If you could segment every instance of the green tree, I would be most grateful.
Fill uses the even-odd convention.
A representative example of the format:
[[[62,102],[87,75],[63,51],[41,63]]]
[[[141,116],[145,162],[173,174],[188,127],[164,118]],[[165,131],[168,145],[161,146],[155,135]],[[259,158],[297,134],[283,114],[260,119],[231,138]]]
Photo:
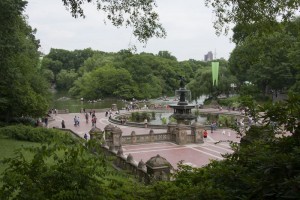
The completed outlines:
[[[134,97],[135,91],[135,87],[130,74],[127,70],[123,69],[117,69],[110,65],[105,65],[105,66],[97,68],[91,72],[85,73],[82,77],[75,81],[74,86],[70,91],[80,91],[80,96],[86,99],[96,99],[106,97],[111,97],[130,98]]]
[[[0,28],[0,58],[1,56],[0,63],[1,68],[0,79],[0,115],[1,119],[9,120],[13,117],[30,116],[34,117],[43,115],[47,108],[47,101],[46,97],[48,92],[48,86],[44,78],[39,75],[41,72],[38,66],[39,62],[39,54],[38,50],[39,45],[39,41],[35,39],[35,32],[27,23],[25,18],[22,14],[25,8],[27,2],[20,0],[16,1],[10,0],[5,0],[0,2],[0,19],[1,23]]]
[[[62,0],[64,4],[71,12],[73,17],[85,17],[83,7],[84,3],[95,3],[98,10],[104,12],[106,15],[106,19],[110,21],[114,26],[118,27],[123,26],[127,27],[129,26],[133,28],[133,35],[136,36],[139,41],[146,43],[150,38],[154,37],[165,37],[166,33],[163,27],[159,22],[159,15],[153,10],[156,6],[156,2],[152,0],[144,0],[140,1],[130,0],[126,1],[98,0]]]
[[[77,78],[78,76],[74,69],[68,70],[66,70],[62,69],[57,76],[57,88],[62,89],[67,91],[68,90],[72,87],[74,82]]]
[[[15,158],[10,158],[5,161],[9,166],[5,171],[2,179],[3,184],[0,190],[0,195],[1,199],[69,199],[81,199],[85,198],[92,199],[98,199],[110,196],[106,190],[103,181],[106,171],[106,162],[102,156],[89,156],[82,145],[72,147],[68,146],[48,146],[45,145],[28,150],[35,154],[32,160],[26,160],[22,152],[19,150]]]
[[[51,70],[54,76],[54,81],[56,81],[56,77],[59,72],[63,69],[63,65],[61,61],[55,60],[50,59],[52,58],[44,57],[42,60],[42,68],[45,69]]]
[[[206,0],[205,2],[207,6],[212,6],[216,15],[216,19],[214,23],[214,27],[219,35],[222,32],[225,26],[225,34],[229,29],[229,25],[232,24],[238,25],[237,24],[247,25],[256,24],[256,26],[259,26],[264,29],[264,32],[268,32],[275,29],[276,31],[278,25],[277,20],[285,21],[290,21],[296,16],[298,11],[300,7],[300,2],[297,0],[292,0],[288,1],[284,0],[279,0],[273,1],[269,0],[263,1],[249,0],[245,1],[227,0],[220,1],[218,0]]]
[[[175,56],[172,56],[170,52],[166,51],[159,51],[158,54],[159,57],[161,57],[173,60],[177,60]]]
[[[221,94],[229,95],[231,91],[231,87],[230,87],[232,83],[237,83],[237,82],[236,78],[232,75],[226,66],[228,64],[225,62],[221,63],[220,62],[219,75],[219,81],[218,86],[213,86],[212,81],[212,74],[211,67],[206,67],[198,69],[195,75],[195,77],[188,85],[188,87],[191,91],[192,95],[192,99],[195,100],[199,98],[199,97],[203,95],[207,95],[211,97],[213,96],[217,96]]]
[[[298,40],[297,32],[295,27],[300,27],[297,22],[297,20],[291,21],[289,25],[285,24],[281,24],[281,29],[265,35],[252,35],[248,36],[241,41],[239,43],[230,56],[229,63],[230,68],[233,74],[236,75],[242,85],[245,81],[249,81],[258,87],[262,93],[266,94],[271,90],[276,91],[283,90],[292,86],[296,81],[297,67],[296,54],[292,53],[295,49]],[[238,32],[234,33],[238,35]]]
[[[42,74],[45,79],[50,83],[54,82],[54,74],[51,70],[47,69],[42,69],[41,72],[42,70]]]

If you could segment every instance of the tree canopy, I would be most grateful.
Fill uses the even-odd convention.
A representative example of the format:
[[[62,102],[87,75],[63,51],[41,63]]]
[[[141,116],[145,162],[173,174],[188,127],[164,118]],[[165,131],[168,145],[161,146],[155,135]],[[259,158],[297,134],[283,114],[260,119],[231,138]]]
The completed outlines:
[[[193,79],[196,71],[206,63],[192,60],[179,63],[174,55],[173,57],[170,52],[164,51],[159,51],[157,55],[143,52],[139,54],[134,54],[127,50],[122,50],[116,53],[109,53],[98,51],[88,50],[89,54],[82,54],[87,50],[81,50],[69,51],[61,49],[51,49],[50,53],[43,58],[42,63],[42,67],[49,75],[49,69],[55,76],[55,81],[58,90],[69,91],[72,96],[79,97],[83,97],[87,99],[95,99],[109,97],[113,97],[129,99],[132,98],[143,99],[156,98],[165,95],[171,96],[179,86],[178,75],[184,76],[188,82]],[[73,57],[75,57],[81,62],[74,62]]]
[[[229,29],[229,25],[233,24],[236,25],[240,24],[247,25],[255,24],[260,27],[267,31],[276,28],[273,24],[277,24],[277,20],[286,22],[291,20],[295,18],[300,7],[300,2],[297,0],[247,0],[242,1],[232,0],[205,0],[206,6],[213,6],[213,11],[216,15],[216,19],[214,23],[214,27],[216,30],[217,34],[223,33],[224,29],[226,34]]]
[[[152,37],[165,37],[166,35],[165,29],[163,27],[159,22],[159,16],[154,10],[157,5],[156,4],[155,0],[123,0],[119,1],[109,0],[61,0],[64,4],[71,12],[72,16],[77,17],[85,17],[83,6],[83,4],[88,3],[94,3],[99,11],[103,11],[106,15],[106,19],[111,22],[114,26],[118,27],[123,26],[127,27],[129,26],[133,28],[133,35],[136,36],[139,41],[145,43]]]
[[[238,43],[236,47],[231,54],[229,61],[229,67],[232,73],[237,77],[241,85],[246,81],[256,84],[262,93],[267,93],[272,90],[274,91],[287,90],[289,89],[295,92],[299,92],[296,85],[298,84],[297,74],[299,74],[299,68],[297,58],[298,56],[297,51],[297,46],[299,42],[299,17],[287,23],[281,23],[277,30],[267,34],[256,34],[252,32],[254,34],[245,35],[244,33],[248,32],[249,28],[253,30],[259,31],[255,25],[244,27],[239,26],[239,28],[234,30],[234,37],[237,39]]]
[[[39,45],[39,41],[34,38],[35,31],[27,23],[25,18],[22,13],[24,10],[27,2],[20,0],[16,1],[10,0],[4,0],[0,2],[0,36],[0,66],[1,70],[0,77],[0,117],[9,120],[13,117],[30,116],[40,116],[44,114],[47,108],[47,98],[48,86],[44,78],[44,77],[38,75],[41,71],[39,67],[39,54],[38,49]]]

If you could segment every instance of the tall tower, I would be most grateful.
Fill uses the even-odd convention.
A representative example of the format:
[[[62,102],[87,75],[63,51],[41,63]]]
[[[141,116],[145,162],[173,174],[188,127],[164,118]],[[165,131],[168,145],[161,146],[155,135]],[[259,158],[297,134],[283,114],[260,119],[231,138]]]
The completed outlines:
[[[213,55],[212,51],[209,51],[204,57],[204,61],[212,61],[213,59]]]

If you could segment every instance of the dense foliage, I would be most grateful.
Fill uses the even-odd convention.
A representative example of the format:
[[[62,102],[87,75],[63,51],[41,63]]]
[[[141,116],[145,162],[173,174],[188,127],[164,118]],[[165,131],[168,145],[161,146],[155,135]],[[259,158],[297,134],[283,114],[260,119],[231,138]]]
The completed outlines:
[[[34,145],[37,147],[29,147],[16,150],[15,156],[1,160],[0,165],[7,166],[5,170],[0,177],[0,199],[91,199],[129,199],[136,198],[141,199],[140,194],[143,190],[143,186],[139,186],[133,181],[131,177],[116,171],[110,166],[108,159],[102,152],[99,143],[93,140],[87,142],[77,139],[66,133],[58,130],[20,126],[11,126],[0,129],[0,139],[4,138],[25,141],[41,142],[41,145]],[[142,190],[138,192],[133,192],[137,187]],[[28,158],[28,154],[33,155]]]
[[[219,78],[218,85],[213,85],[212,78],[212,70],[211,65],[198,69],[194,77],[188,85],[192,92],[192,96],[195,100],[199,97],[203,95],[206,95],[212,97],[216,97],[221,94],[224,94],[228,96],[229,94],[233,93],[231,86],[231,84],[236,84],[237,82],[236,78],[232,75],[228,69],[227,61],[223,60],[216,60],[219,61],[220,66],[219,71]]]
[[[27,24],[25,16],[21,13],[24,11],[27,1],[4,0],[0,2],[0,71],[0,118],[9,121],[12,117],[31,116],[35,117],[43,115],[47,108],[47,98],[48,86],[44,78],[38,74],[42,73],[38,65],[39,61],[39,54],[38,50],[39,45],[39,41],[35,39],[34,33],[36,32]]]
[[[62,142],[66,144],[72,144],[77,143],[75,142],[79,140],[74,136],[75,137],[70,137],[69,133],[62,132],[58,130],[52,129],[46,129],[41,127],[33,128],[31,126],[19,125],[15,125],[11,126],[8,126],[0,128],[0,137],[9,138],[17,140],[35,142],[46,143],[55,141],[58,142]]]
[[[128,27],[128,26],[132,27],[133,31],[133,35],[136,36],[139,41],[145,43],[152,37],[165,37],[166,33],[165,30],[159,22],[159,16],[154,10],[156,6],[156,2],[153,0],[138,0],[140,1],[132,0],[121,1],[107,0],[62,0],[64,4],[70,11],[74,17],[85,17],[84,12],[83,5],[86,3],[94,3],[98,11],[102,11],[106,16],[106,20],[111,21],[112,24],[117,27],[123,26]]]
[[[76,97],[82,97],[86,99],[96,99],[108,97],[114,97],[127,99],[138,98],[136,99],[155,98],[166,95],[174,95],[174,90],[178,89],[179,85],[179,75],[184,76],[187,83],[195,77],[195,72],[203,66],[209,65],[207,63],[193,60],[178,62],[176,58],[166,51],[161,51],[156,55],[146,53],[134,54],[127,50],[122,50],[117,53],[106,53],[89,49],[70,51],[58,49],[51,49],[50,53],[43,58],[42,65],[43,69],[52,71],[55,77],[56,88],[59,90],[69,90],[70,94]]]
[[[295,17],[298,13],[300,6],[300,2],[297,0],[258,0],[247,0],[243,1],[231,0],[205,0],[206,6],[212,6],[214,12],[216,16],[214,24],[217,34],[220,34],[225,27],[225,34],[229,29],[229,25],[234,24],[241,24],[245,25],[256,24],[258,27],[263,28],[263,32],[268,32],[273,30],[277,28],[277,21],[280,20],[285,22],[289,21]]]
[[[298,85],[299,85],[298,75],[300,71],[299,65],[298,52],[300,21],[298,17],[297,19],[288,23],[280,24],[281,28],[269,34],[262,35],[253,33],[243,37],[240,36],[242,31],[251,30],[256,33],[259,31],[255,25],[244,27],[238,26],[239,28],[235,30],[235,36],[238,43],[231,55],[229,61],[229,67],[232,72],[239,80],[239,85],[242,85],[246,81],[251,83],[250,87],[257,87],[258,91],[254,93],[268,93],[272,91],[276,94],[280,91],[285,91],[289,89],[294,92],[300,92]]]

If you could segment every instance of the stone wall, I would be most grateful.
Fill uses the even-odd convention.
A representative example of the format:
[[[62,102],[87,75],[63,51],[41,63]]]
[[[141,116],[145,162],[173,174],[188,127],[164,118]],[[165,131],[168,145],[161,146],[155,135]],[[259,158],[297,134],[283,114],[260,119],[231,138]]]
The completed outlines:
[[[198,123],[194,123],[190,126],[185,125],[181,124],[174,124],[170,123],[165,133],[154,134],[154,131],[151,129],[148,134],[136,134],[133,130],[130,136],[122,136],[122,131],[119,127],[108,124],[104,129],[104,134],[102,134],[105,138],[104,142],[102,146],[106,155],[111,156],[115,156],[116,158],[115,163],[114,161],[115,166],[121,169],[126,170],[133,174],[138,180],[147,184],[153,181],[162,180],[170,180],[170,170],[171,166],[166,159],[159,156],[153,157],[145,163],[142,160],[138,163],[134,160],[131,154],[127,156],[123,154],[122,145],[131,144],[136,144],[158,142],[174,142],[179,145],[183,145],[189,143],[203,143],[203,135],[204,126]],[[164,166],[158,166],[157,163],[164,163]]]
[[[149,131],[149,134],[138,134],[134,131],[132,131],[131,135],[127,136],[122,136],[122,132],[120,128],[116,126],[111,125],[111,124],[105,127],[105,141],[108,146],[112,145],[120,147],[125,144],[136,144],[156,142],[174,142],[177,144],[182,145],[190,143],[203,143],[203,134],[204,126],[198,123],[195,123],[190,126],[185,125],[181,124],[175,125],[177,124],[169,124],[166,133],[162,133],[154,134],[154,132],[151,128]]]
[[[135,144],[146,143],[157,142],[170,141],[171,139],[170,134],[166,133],[162,133],[156,134],[153,133],[153,130],[151,130],[150,129],[149,134],[137,135],[133,130],[130,136],[122,136],[122,144]]]
[[[141,161],[137,163],[133,158],[131,154],[127,155],[127,156],[123,154],[123,150],[121,148],[117,151],[113,148],[106,146],[108,145],[103,145],[102,148],[106,156],[115,156],[116,158],[114,161],[114,165],[118,168],[130,172],[136,178],[141,182],[145,184],[149,184],[152,182],[160,180],[170,180],[171,167],[172,166],[168,163],[163,166],[157,166],[153,163],[154,167],[150,166],[151,165],[147,166],[141,159]],[[158,157],[164,159],[158,155],[155,157],[153,157],[147,161],[147,163],[151,163],[153,159]],[[160,169],[164,169],[163,173]]]

